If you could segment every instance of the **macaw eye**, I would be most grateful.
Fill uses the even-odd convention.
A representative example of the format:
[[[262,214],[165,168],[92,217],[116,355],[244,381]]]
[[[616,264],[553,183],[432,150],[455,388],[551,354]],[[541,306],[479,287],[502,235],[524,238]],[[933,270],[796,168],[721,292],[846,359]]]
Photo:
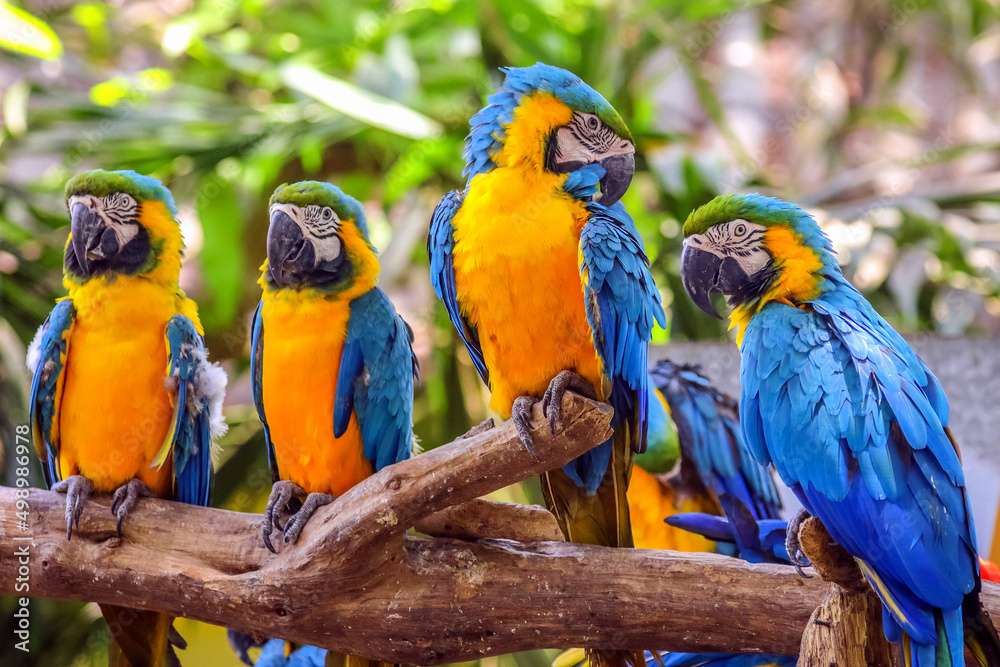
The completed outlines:
[[[333,210],[327,207],[323,207],[321,215],[324,220],[328,220],[332,219],[333,215]]]
[[[105,199],[105,208],[112,209],[130,209],[136,206],[135,200],[130,194],[118,192],[107,196]]]
[[[595,116],[590,116],[587,121],[588,127],[592,130],[596,130],[599,126],[599,121]]]
[[[747,228],[745,224],[739,222],[734,228],[734,232],[735,236],[740,237],[744,236],[747,232]]]

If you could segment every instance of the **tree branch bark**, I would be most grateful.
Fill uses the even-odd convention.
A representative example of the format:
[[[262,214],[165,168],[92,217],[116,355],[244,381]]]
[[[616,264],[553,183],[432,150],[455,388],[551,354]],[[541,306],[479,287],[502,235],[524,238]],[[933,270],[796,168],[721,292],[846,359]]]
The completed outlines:
[[[502,507],[500,521],[476,519],[484,505],[476,497],[565,463],[609,437],[610,408],[567,393],[559,436],[552,437],[538,407],[534,412],[536,461],[523,447],[510,423],[458,441],[379,472],[315,515],[297,543],[274,555],[262,547],[259,516],[143,499],[124,525],[124,539],[118,540],[108,498],[92,498],[71,541],[65,540],[64,496],[37,489],[29,492],[29,529],[20,528],[14,489],[0,488],[0,593],[98,602],[167,612],[262,636],[281,638],[387,661],[428,665],[545,647],[644,648],[796,654],[804,627],[830,587],[817,579],[803,580],[790,567],[751,564],[717,555],[600,548],[552,541],[518,542],[507,539],[422,538],[406,535],[405,530],[426,520],[425,528],[461,525],[460,535],[505,535],[504,525],[517,526],[520,511],[534,528],[513,531],[509,536],[532,540],[548,534],[535,510]],[[27,547],[29,592],[17,590],[20,564],[14,554]],[[983,599],[990,610],[1000,610],[999,586],[984,584]]]

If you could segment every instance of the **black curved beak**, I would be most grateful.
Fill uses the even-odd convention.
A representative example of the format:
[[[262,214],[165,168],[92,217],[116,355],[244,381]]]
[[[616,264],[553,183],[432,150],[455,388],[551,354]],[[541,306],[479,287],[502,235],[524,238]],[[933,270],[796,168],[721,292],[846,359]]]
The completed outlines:
[[[292,218],[282,211],[275,211],[271,216],[267,240],[267,250],[269,270],[274,281],[281,286],[290,286],[300,281],[300,277],[315,267],[316,259],[313,246],[303,235],[301,229]]]
[[[729,257],[724,259],[708,251],[692,246],[689,242],[685,242],[681,258],[681,276],[684,287],[691,299],[702,311],[719,319],[724,319],[716,310],[710,298],[710,292],[719,292],[725,294],[733,294],[743,289],[749,278],[736,259]]]
[[[601,166],[606,170],[605,176],[600,180],[601,195],[595,199],[605,206],[609,207],[618,202],[628,189],[634,174],[635,167],[634,154],[627,153],[609,157],[600,161]]]
[[[73,247],[80,266],[87,274],[92,274],[101,263],[115,256],[120,250],[120,246],[114,230],[105,224],[95,211],[81,203],[76,203],[71,212],[71,230]]]

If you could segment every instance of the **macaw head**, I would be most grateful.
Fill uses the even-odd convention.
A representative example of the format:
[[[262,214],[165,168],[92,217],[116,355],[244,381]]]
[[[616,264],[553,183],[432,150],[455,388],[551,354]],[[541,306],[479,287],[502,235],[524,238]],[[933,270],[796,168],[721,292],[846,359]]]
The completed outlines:
[[[470,120],[472,129],[466,141],[464,174],[470,178],[498,167],[514,166],[550,174],[568,174],[590,165],[599,166],[603,173],[600,178],[600,194],[593,198],[610,207],[621,198],[630,184],[634,171],[634,141],[624,121],[607,100],[576,76],[562,69],[539,63],[528,68],[505,68],[506,78],[498,92],[490,96],[488,105]]]
[[[69,285],[79,285],[95,277],[140,276],[169,283],[176,283],[179,275],[183,244],[175,205],[170,192],[158,180],[130,171],[106,171],[97,169],[78,174],[66,184],[65,195],[71,221],[71,229],[64,256],[64,274]]]
[[[818,297],[827,285],[828,280],[840,274],[829,239],[811,216],[797,206],[777,199],[754,194],[719,196],[691,214],[683,227],[684,240],[681,261],[681,277],[686,290],[696,305],[708,314],[719,317],[709,297],[710,292],[718,292],[729,296],[729,304],[740,312],[755,311],[772,300],[797,306]]]
[[[362,204],[337,187],[325,182],[306,181],[279,186],[271,197],[269,206],[270,222],[267,239],[267,260],[263,267],[262,286],[280,289],[309,288],[331,293],[340,293],[362,287],[361,294],[375,285],[379,267],[375,250],[369,241],[368,230]]]

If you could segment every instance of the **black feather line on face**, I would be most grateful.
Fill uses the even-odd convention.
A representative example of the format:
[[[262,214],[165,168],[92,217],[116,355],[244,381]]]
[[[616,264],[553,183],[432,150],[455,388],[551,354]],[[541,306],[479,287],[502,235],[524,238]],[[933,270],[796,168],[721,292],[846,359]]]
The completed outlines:
[[[779,269],[772,258],[763,268],[747,278],[738,290],[729,295],[728,304],[732,307],[740,306],[758,300],[769,290],[779,273]]]

